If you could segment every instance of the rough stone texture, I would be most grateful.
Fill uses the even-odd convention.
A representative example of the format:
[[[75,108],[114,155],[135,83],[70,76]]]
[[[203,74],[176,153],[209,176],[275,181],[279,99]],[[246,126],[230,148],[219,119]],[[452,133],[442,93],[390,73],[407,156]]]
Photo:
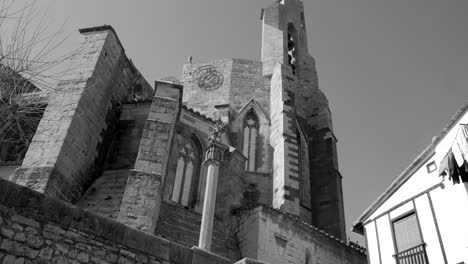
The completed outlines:
[[[57,92],[50,96],[46,110],[24,159],[22,166],[12,177],[13,181],[48,195],[72,202],[77,201],[86,188],[90,185],[96,176],[95,165],[105,156],[106,148],[105,144],[107,135],[112,134],[112,129],[107,125],[112,124],[110,118],[116,114],[115,103],[127,100],[132,97],[132,87],[136,84],[135,80],[147,90],[152,90],[128,59],[113,29],[109,26],[81,30],[83,37],[80,52],[71,58],[71,63],[76,69],[75,79],[58,84]]]
[[[346,234],[341,222],[339,219],[344,219],[344,209],[342,201],[343,199],[341,176],[337,169],[336,148],[336,141],[329,131],[324,129],[317,132],[311,141],[309,146],[310,152],[310,159],[312,179],[312,198],[313,203],[312,205],[314,212],[313,219],[313,223],[329,232],[342,238]]]
[[[263,75],[267,76],[271,76],[275,67],[277,63],[283,63],[287,61],[287,54],[285,53],[285,49],[286,45],[285,36],[282,20],[284,8],[280,3],[276,3],[262,10],[262,14],[263,14],[262,18],[263,22],[262,49]]]
[[[249,258],[245,258],[241,260],[238,260],[240,261],[233,263],[236,264],[264,264],[267,262],[261,262],[263,261],[254,260]]]
[[[192,263],[198,263],[202,264],[207,263],[214,263],[225,264],[232,263],[229,259],[225,258],[224,259],[219,257],[219,256],[214,254],[210,252],[208,252],[196,247],[192,247],[193,255],[192,259]]]
[[[155,234],[171,241],[176,241],[184,246],[191,247],[198,245],[201,220],[201,214],[195,212],[184,208],[180,205],[168,201],[162,203],[159,222]],[[230,259],[240,259],[240,252],[238,251],[237,242],[235,235],[232,229],[234,229],[233,224],[229,220],[225,221],[215,218],[213,230],[213,240],[211,250],[215,253]]]
[[[129,227],[106,218],[90,213],[66,203],[4,180],[0,180],[0,243],[0,263],[93,263],[97,264],[110,263],[153,263],[182,263],[230,263],[226,259],[213,254],[186,247]]]
[[[294,84],[287,87],[289,95],[295,95],[292,104],[294,108],[295,118],[302,128],[308,149],[308,154],[310,172],[309,177],[304,183],[310,182],[311,202],[302,201],[300,213],[304,220],[308,221],[344,239],[346,238],[342,191],[341,186],[341,177],[338,170],[338,160],[336,152],[330,151],[324,153],[322,148],[316,146],[327,145],[332,149],[336,149],[336,140],[333,134],[333,126],[327,98],[319,88],[315,61],[308,51],[307,36],[305,28],[303,3],[298,0],[286,0],[282,3],[276,3],[263,10],[263,27],[262,60],[264,64],[264,75],[272,78],[271,86],[274,90],[274,83],[275,63],[282,63],[284,69],[289,67],[290,71],[282,70],[282,80],[293,80]],[[294,76],[292,76],[287,52],[288,30],[295,38],[296,67]],[[288,160],[296,156],[284,153],[284,163],[293,164]],[[330,203],[329,207],[323,209],[319,206],[321,202]],[[327,185],[327,192],[320,191]],[[272,116],[272,135],[274,129]],[[301,163],[297,159],[292,163]],[[328,142],[331,136],[333,142]],[[320,197],[314,194],[321,193]],[[328,131],[327,135],[322,131]],[[273,164],[277,165],[276,159]],[[303,170],[306,166],[304,161]]]
[[[114,219],[117,219],[120,210],[122,199],[130,170],[126,170],[119,170],[105,171],[102,176],[97,179],[76,204],[79,207],[95,213],[104,216]]]
[[[265,204],[272,204],[272,200],[273,196],[272,191],[272,183],[273,185],[271,174],[269,173],[250,172],[246,172],[245,176],[245,180],[248,186],[245,191],[243,196],[247,200],[251,201],[252,204],[258,204],[256,203]]]
[[[150,102],[136,102],[138,103],[123,104],[117,131],[114,136],[104,167],[107,170],[94,182],[77,203],[77,206],[110,218],[117,219],[126,185],[130,169],[133,168],[137,157],[139,144],[143,131],[145,122],[148,116],[151,104]]]
[[[16,165],[0,165],[0,178],[8,180],[10,176],[14,173],[15,170],[21,166],[20,164]]]
[[[365,254],[352,246],[302,221],[298,218],[267,207],[260,206],[254,209],[239,212],[239,228],[238,237],[242,242],[240,246],[243,256],[265,262],[270,263],[309,263],[332,264],[340,263],[347,264],[362,264],[367,262]]]
[[[271,190],[260,192],[273,195],[269,200],[260,195],[262,201],[271,201],[276,208],[281,208],[342,238],[346,237],[341,183],[336,152],[330,151],[323,152],[322,145],[330,145],[331,149],[336,149],[336,140],[333,134],[333,126],[327,98],[319,88],[315,61],[308,51],[307,36],[305,27],[303,2],[298,0],[287,0],[270,5],[262,11],[263,32],[262,43],[262,62],[236,59],[217,60],[184,64],[182,80],[184,87],[183,102],[190,108],[212,118],[220,118],[225,122],[230,121],[230,133],[233,146],[242,151],[243,144],[243,118],[250,109],[254,109],[259,118],[260,124],[257,141],[256,163],[256,172],[270,174]],[[224,83],[216,90],[206,91],[199,88],[194,74],[198,68],[211,65],[224,76]],[[296,67],[294,71],[289,64],[288,51],[288,32],[295,37]],[[254,177],[248,175],[247,180],[251,185],[248,191],[253,192],[258,182],[269,183],[266,178]],[[298,148],[297,130],[302,130],[300,149]],[[322,204],[328,204],[325,209]],[[330,136],[334,141],[329,142]],[[325,135],[323,131],[330,131]]]
[[[184,92],[182,102],[190,108],[192,108],[209,117],[214,117],[215,105],[225,105],[230,103],[229,97],[231,86],[231,74],[233,66],[233,60],[218,60],[207,62],[201,63],[185,64],[183,68],[183,78],[182,82],[184,87]],[[217,71],[221,73],[224,77],[222,85],[218,89],[211,91],[206,91],[199,88],[197,84],[197,80],[194,76],[195,71],[200,67],[206,66],[207,65],[211,65],[215,67]]]
[[[185,64],[183,70],[183,75],[184,93],[183,102],[190,108],[192,108],[201,113],[210,117],[217,117],[218,109],[214,106],[223,105],[229,105],[231,111],[235,113],[239,111],[251,100],[255,98],[267,114],[269,111],[269,87],[265,85],[265,80],[262,74],[262,62],[239,59],[227,59],[225,60],[218,60],[200,63],[189,64]],[[223,83],[218,89],[211,91],[206,91],[197,86],[197,81],[192,74],[199,68],[208,65],[213,65],[224,77]]]
[[[274,71],[271,84],[271,104],[275,106],[270,113],[271,127],[270,142],[274,150],[273,161],[274,166],[273,175],[273,207],[284,210],[286,212],[296,215],[300,215],[299,198],[299,165],[297,157],[298,149],[296,134],[295,96],[291,89],[294,85],[295,79],[290,69],[282,64],[278,64]]]
[[[154,233],[158,219],[163,190],[162,185],[166,174],[175,126],[180,111],[182,94],[182,87],[179,85],[158,82],[156,85],[156,91],[143,131],[139,146],[138,154],[134,168],[129,174],[118,218],[119,221],[127,225],[150,233]]]
[[[138,154],[139,145],[149,111],[151,106],[151,102],[137,102],[130,104],[123,104],[118,127],[113,139],[113,143],[109,151],[104,169],[109,170],[129,169],[133,168]]]
[[[316,226],[340,238],[345,238],[343,201],[336,147],[328,101],[319,88],[314,59],[308,54],[302,2],[298,0],[282,0],[262,11],[263,28],[262,61],[230,59],[184,65],[182,83],[156,82],[156,92],[144,80],[127,57],[113,29],[107,26],[82,30],[84,37],[83,52],[74,58],[78,70],[75,81],[60,84],[68,89],[66,93],[57,93],[51,99],[23,165],[15,171],[13,181],[47,195],[32,201],[36,194],[23,189],[19,201],[4,199],[8,213],[1,215],[0,223],[0,247],[4,242],[8,250],[0,250],[0,260],[23,262],[51,263],[152,263],[152,257],[163,263],[208,263],[214,259],[224,264],[226,259],[191,247],[197,246],[207,171],[200,160],[198,175],[192,179],[190,194],[192,200],[186,208],[171,201],[178,158],[183,140],[194,136],[200,144],[200,155],[204,156],[217,118],[229,124],[221,135],[220,141],[228,150],[220,170],[216,199],[213,252],[235,261],[244,257],[277,263],[328,263],[354,263],[356,253],[309,224]],[[251,109],[258,115],[259,124],[254,171],[245,171],[246,157],[242,155],[244,118]],[[207,91],[199,88],[193,74],[199,67],[212,65],[223,77],[223,83],[218,89]],[[286,47],[288,31],[293,29],[296,40],[296,69],[290,66]],[[56,202],[53,198],[69,201],[89,211],[84,211],[67,204]],[[114,253],[108,257],[98,251],[103,247],[110,247]],[[279,210],[255,209],[259,204],[272,205]],[[26,254],[23,245],[35,250]],[[155,233],[172,241],[156,238]],[[248,258],[239,263],[253,263]],[[12,198],[15,192],[5,189]],[[297,131],[301,131],[299,144]]]

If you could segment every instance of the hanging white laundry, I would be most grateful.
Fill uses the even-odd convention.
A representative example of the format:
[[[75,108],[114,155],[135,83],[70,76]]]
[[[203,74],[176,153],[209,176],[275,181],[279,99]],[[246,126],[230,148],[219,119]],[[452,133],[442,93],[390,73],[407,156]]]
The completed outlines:
[[[463,165],[464,161],[463,155],[458,144],[457,139],[452,146],[452,152],[454,155],[457,164],[460,168]]]
[[[457,135],[456,139],[456,143],[458,143],[459,148],[465,160],[468,161],[468,145],[467,136],[465,136],[465,133],[468,133],[466,125],[461,125],[461,130]]]
[[[461,127],[461,129],[464,135],[465,139],[468,139],[468,125],[460,125]]]

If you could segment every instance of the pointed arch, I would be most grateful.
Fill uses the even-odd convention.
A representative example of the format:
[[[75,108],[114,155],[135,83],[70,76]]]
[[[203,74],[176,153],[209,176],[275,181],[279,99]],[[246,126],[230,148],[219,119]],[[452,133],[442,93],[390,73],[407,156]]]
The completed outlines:
[[[310,175],[308,143],[306,135],[302,126],[300,120],[296,120],[296,138],[298,149],[298,159],[297,164],[298,162],[299,192],[299,199],[301,204],[309,209],[311,206],[311,198],[310,194],[311,190],[310,183]]]
[[[246,170],[251,171],[256,171],[256,162],[257,142],[259,127],[259,121],[258,116],[253,108],[251,108],[244,117],[243,124],[242,129],[243,127],[243,141],[242,148],[244,156],[247,158],[246,166]]]
[[[192,207],[195,201],[196,197],[202,158],[202,149],[200,141],[194,133],[189,138],[185,138],[181,141],[180,148],[177,160],[177,164],[173,188],[171,196],[171,200],[184,206],[188,206]]]
[[[297,35],[297,31],[295,27],[292,23],[289,23],[287,29],[287,51],[289,64],[292,69],[294,75],[296,70],[298,64],[297,63]]]

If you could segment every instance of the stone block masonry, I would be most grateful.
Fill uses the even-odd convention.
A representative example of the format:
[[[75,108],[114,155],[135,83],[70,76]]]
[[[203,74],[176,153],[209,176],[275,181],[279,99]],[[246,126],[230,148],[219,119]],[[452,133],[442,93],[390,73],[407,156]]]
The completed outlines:
[[[184,91],[183,102],[189,107],[211,118],[217,118],[217,114],[222,111],[216,106],[223,105],[228,105],[232,114],[237,113],[251,100],[255,98],[258,102],[264,111],[269,112],[269,91],[268,80],[262,76],[262,63],[258,61],[239,59],[226,59],[192,64],[185,64],[183,70],[183,77]],[[219,88],[212,90],[204,90],[200,88],[194,75],[198,69],[207,66],[213,66],[219,73],[223,75],[223,83]]]
[[[0,179],[0,263],[5,264],[15,263],[22,264],[41,264],[52,263],[56,264],[81,263],[104,264],[110,263],[127,264],[133,263],[142,264],[166,264],[173,263],[178,264],[195,263],[199,264],[232,263],[226,259],[210,253],[194,248],[189,248],[129,227],[104,217],[93,214],[71,205],[8,181]]]
[[[273,74],[271,85],[271,105],[276,105],[270,111],[271,126],[270,143],[274,149],[273,160],[274,167],[273,174],[273,207],[298,216],[300,212],[299,205],[299,181],[298,168],[299,164],[297,159],[298,147],[296,133],[296,129],[295,96],[291,89],[293,87],[295,78],[292,74],[291,69],[279,63],[277,65]]]
[[[265,262],[270,263],[287,263],[296,264],[309,263],[332,264],[362,264],[367,263],[366,256],[361,249],[348,244],[315,227],[300,220],[299,218],[271,208],[267,206],[259,206],[259,207],[238,212],[239,231],[238,236],[242,242],[240,245],[243,256]]]
[[[175,126],[180,111],[182,95],[182,87],[176,84],[156,82],[156,91],[143,131],[142,137],[140,141],[138,153],[134,168],[129,174],[122,201],[120,212],[117,220],[129,226],[151,233],[154,233],[159,216],[162,197],[164,178],[167,169]]]
[[[114,122],[117,117],[117,106],[119,102],[123,102],[132,97],[132,88],[135,84],[135,80],[142,80],[141,76],[127,57],[112,27],[107,26],[79,30],[84,37],[79,52],[73,55],[70,62],[75,71],[72,80],[59,83],[56,92],[50,95],[47,107],[26,155],[21,168],[17,169],[11,180],[15,182],[54,197],[75,203],[98,175],[100,166],[106,154],[109,136],[114,132]],[[140,83],[143,91],[153,90],[143,79]]]

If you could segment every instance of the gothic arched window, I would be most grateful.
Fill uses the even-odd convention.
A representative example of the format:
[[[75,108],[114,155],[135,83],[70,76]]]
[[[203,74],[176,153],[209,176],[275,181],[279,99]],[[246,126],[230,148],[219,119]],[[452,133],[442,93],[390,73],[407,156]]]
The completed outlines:
[[[243,153],[246,158],[247,156],[246,170],[251,171],[255,171],[256,167],[256,159],[257,139],[259,126],[258,122],[258,118],[253,109],[251,109],[246,115],[244,119],[243,128]]]
[[[302,143],[300,131],[297,128],[296,133],[296,137],[298,149],[298,160],[299,176],[300,196],[300,202],[303,202],[305,194],[305,188],[304,173],[302,173],[303,165],[303,156],[302,152],[303,148],[303,143]]]
[[[311,204],[310,182],[310,176],[308,160],[309,160],[308,151],[308,144],[302,129],[300,129],[298,123],[298,127],[296,130],[296,139],[298,148],[298,152],[297,154],[298,158],[297,162],[298,166],[299,188],[299,194],[300,204],[310,209]]]
[[[193,203],[197,188],[202,155],[200,143],[193,135],[192,138],[183,141],[180,148],[177,164],[177,166],[171,198],[172,201],[179,203],[185,206],[191,206]]]

